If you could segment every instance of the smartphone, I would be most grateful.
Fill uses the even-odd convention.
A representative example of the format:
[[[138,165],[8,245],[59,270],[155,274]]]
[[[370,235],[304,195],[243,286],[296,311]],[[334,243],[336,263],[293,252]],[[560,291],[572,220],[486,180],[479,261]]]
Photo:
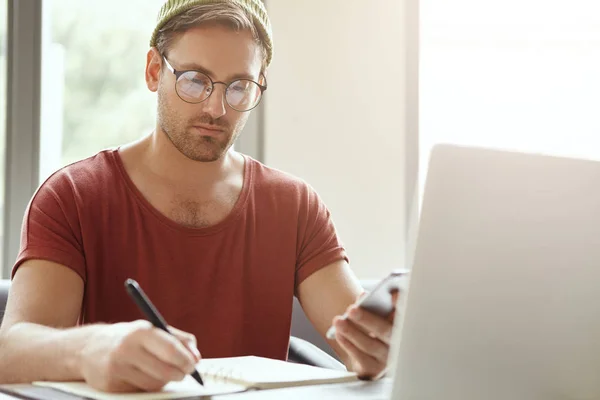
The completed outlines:
[[[392,301],[391,293],[395,291],[401,291],[405,278],[408,273],[408,270],[399,270],[401,269],[393,271],[385,278],[380,281],[373,290],[362,297],[357,301],[356,305],[370,312],[383,317],[387,317],[394,309],[395,305]],[[326,337],[329,339],[335,339],[335,329],[333,326],[326,332]]]

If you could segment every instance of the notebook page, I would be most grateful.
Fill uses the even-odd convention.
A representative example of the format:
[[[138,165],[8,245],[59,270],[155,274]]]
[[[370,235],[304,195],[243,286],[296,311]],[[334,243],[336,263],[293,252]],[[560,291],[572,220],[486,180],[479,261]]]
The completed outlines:
[[[160,392],[124,393],[106,393],[92,388],[83,382],[33,382],[34,385],[49,387],[73,394],[79,396],[99,400],[132,400],[167,399],[173,399],[196,396],[201,396],[240,392],[246,390],[244,386],[227,383],[219,383],[205,379],[205,384],[203,387],[190,376],[186,376],[185,379],[179,382],[169,382]]]
[[[204,359],[197,364],[198,371],[204,376],[209,376],[213,379],[225,382],[234,382],[247,385],[249,387],[264,387],[291,386],[295,383],[325,383],[351,381],[357,379],[355,373],[321,368],[306,365],[290,363],[284,361],[252,356],[240,357]]]

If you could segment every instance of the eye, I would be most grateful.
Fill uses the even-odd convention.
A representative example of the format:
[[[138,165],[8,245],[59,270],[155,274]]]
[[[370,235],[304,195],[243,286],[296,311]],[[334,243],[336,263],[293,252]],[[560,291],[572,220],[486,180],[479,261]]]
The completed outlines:
[[[177,82],[177,89],[179,93],[188,99],[195,101],[199,99],[203,99],[210,95],[212,91],[212,83],[209,77],[202,73],[197,71],[187,71],[180,76]]]
[[[230,87],[231,90],[235,92],[240,93],[244,92],[248,90],[249,86],[246,82],[238,81],[236,82],[234,82]]]
[[[211,86],[211,82],[209,78],[205,74],[195,71],[188,71],[181,75],[180,80],[185,81],[190,84],[206,86]]]

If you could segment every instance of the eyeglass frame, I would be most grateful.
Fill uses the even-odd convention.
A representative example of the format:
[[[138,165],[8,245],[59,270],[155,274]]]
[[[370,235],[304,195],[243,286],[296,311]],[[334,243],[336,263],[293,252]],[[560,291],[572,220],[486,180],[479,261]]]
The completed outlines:
[[[216,84],[222,84],[226,87],[223,96],[227,105],[237,112],[248,112],[254,109],[261,103],[264,93],[267,89],[267,85],[262,85],[251,79],[241,78],[243,79],[236,79],[228,84],[221,81],[214,81],[209,75],[202,71],[192,69],[186,70],[177,70],[170,64],[165,55],[162,55],[162,58],[166,64],[168,69],[175,75],[175,92],[181,100],[189,104],[199,104],[209,99],[213,94]],[[193,72],[200,73],[206,76],[211,83],[211,92],[206,98],[197,102],[191,102],[184,99],[179,93],[177,89],[177,83],[180,77],[186,72]],[[247,110],[239,110],[232,106],[227,99],[227,91],[232,84],[240,80],[244,80],[252,82],[258,86],[261,92],[259,101],[251,108]],[[266,82],[266,77],[261,73],[262,79]]]

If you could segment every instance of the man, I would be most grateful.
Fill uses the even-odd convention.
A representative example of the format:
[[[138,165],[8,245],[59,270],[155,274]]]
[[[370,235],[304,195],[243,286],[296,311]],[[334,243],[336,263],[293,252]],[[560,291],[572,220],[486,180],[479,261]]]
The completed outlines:
[[[350,270],[328,210],[311,187],[299,179],[267,167],[231,148],[267,87],[266,70],[272,58],[271,28],[261,0],[168,0],[163,7],[147,55],[145,77],[149,89],[158,95],[158,114],[155,132],[134,143],[103,152],[57,171],[34,194],[24,219],[21,251],[14,267],[11,293],[0,335],[0,383],[40,380],[84,380],[98,389],[109,391],[155,390],[190,373],[200,356],[221,357],[250,354],[286,359],[293,295],[297,296],[316,329],[324,335],[334,319],[337,330],[336,339],[330,342],[348,368],[367,378],[379,375],[386,366],[392,322],[353,308],[347,319],[339,317],[363,292]],[[128,277],[136,279],[171,325],[175,337],[150,326],[127,296],[123,284]]]

